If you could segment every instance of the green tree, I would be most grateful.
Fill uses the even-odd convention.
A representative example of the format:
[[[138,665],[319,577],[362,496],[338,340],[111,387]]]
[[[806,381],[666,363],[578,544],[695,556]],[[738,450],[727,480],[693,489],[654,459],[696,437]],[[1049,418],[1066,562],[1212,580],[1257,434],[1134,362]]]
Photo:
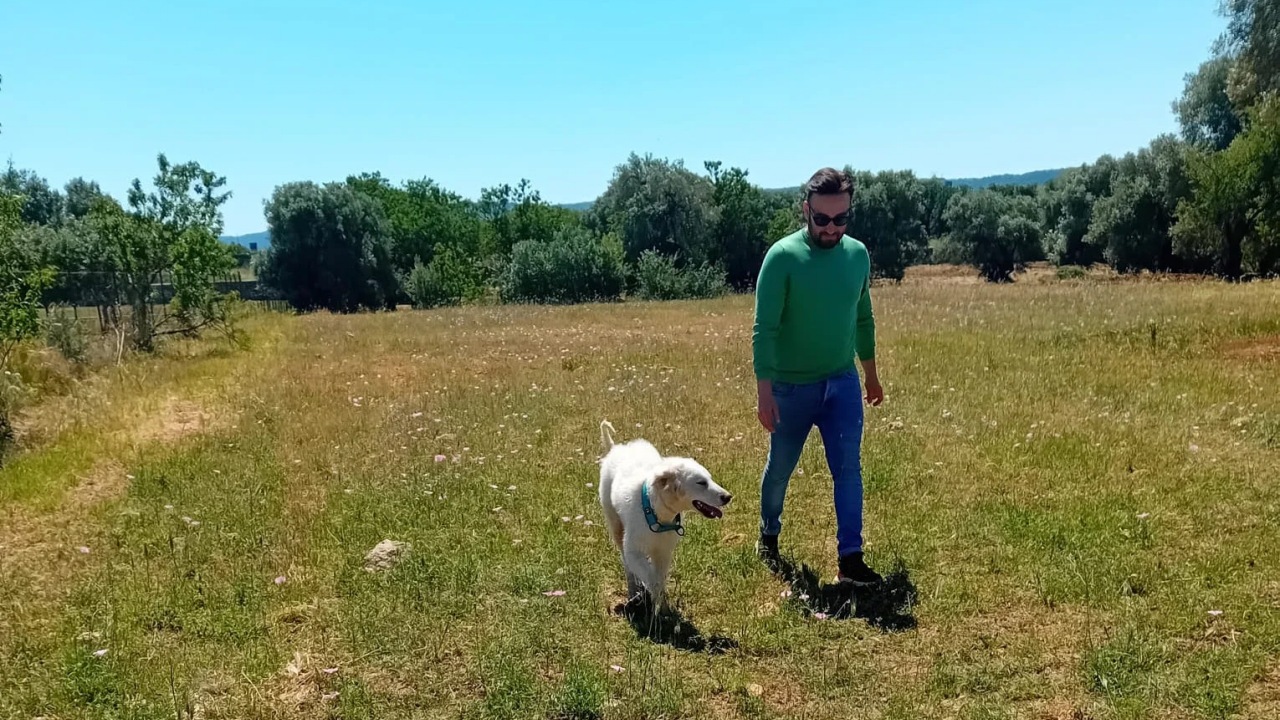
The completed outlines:
[[[295,309],[309,311],[320,309],[346,313],[365,309],[394,308],[399,289],[392,261],[389,226],[383,207],[372,197],[346,184],[332,183],[321,185],[309,181],[287,183],[276,188],[264,209],[272,242],[261,263],[261,280],[281,292]]]
[[[379,173],[365,173],[348,177],[346,182],[349,187],[375,200],[385,220],[384,230],[391,264],[396,273],[407,274],[418,264],[429,265],[438,248],[449,247],[461,254],[478,260],[489,252],[483,245],[485,234],[480,216],[466,199],[444,188],[429,178],[408,181],[397,187]]]
[[[748,180],[748,171],[736,167],[723,170],[719,161],[708,161],[705,165],[712,184],[712,202],[716,212],[708,261],[722,267],[731,286],[744,290],[753,286],[769,244],[770,217],[769,204],[763,191]]]
[[[548,242],[565,229],[576,226],[580,223],[578,214],[565,208],[553,206],[543,200],[527,179],[523,179],[515,186],[504,184],[483,189],[477,206],[480,216],[490,224],[493,239],[488,249],[489,253],[507,256],[516,243],[525,240]]]
[[[854,177],[853,216],[846,233],[866,243],[870,254],[873,276],[898,280],[903,279],[906,266],[922,261],[927,255],[927,238],[923,220],[925,216],[925,200],[924,187],[911,171],[888,171],[875,174],[865,172],[857,173],[846,167],[846,171]]]
[[[88,181],[80,176],[71,180],[64,186],[65,210],[67,216],[72,219],[80,219],[86,217],[91,211],[99,199],[107,197],[96,181]]]
[[[1230,71],[1228,92],[1237,108],[1251,107],[1260,99],[1280,90],[1280,0],[1221,0],[1219,10],[1227,20],[1227,27],[1218,44],[1218,54],[1231,56],[1237,59]]]
[[[1047,250],[1054,262],[1060,265],[1089,265],[1104,260],[1099,248],[1085,241],[1092,218],[1095,197],[1089,192],[1086,172],[1083,168],[1068,170],[1046,189],[1043,200]]]
[[[62,223],[65,212],[65,200],[57,190],[51,187],[45,179],[31,170],[17,170],[10,161],[5,173],[0,174],[0,194],[22,197],[21,219],[24,223],[55,226]]]
[[[20,341],[36,335],[40,328],[39,316],[41,292],[53,281],[52,269],[42,264],[34,247],[17,243],[17,233],[22,224],[21,212],[22,198],[12,195],[0,194],[0,256],[6,260],[0,267],[0,371],[6,370],[9,356]],[[0,415],[4,415],[4,400],[0,397]]]
[[[1109,154],[1103,154],[1095,162],[1082,167],[1085,182],[1086,192],[1095,200],[1111,194],[1113,180],[1116,174],[1119,162],[1115,157]]]
[[[716,223],[712,185],[708,178],[696,174],[684,167],[683,163],[632,153],[626,162],[618,166],[606,190],[593,205],[589,222],[599,234],[615,233],[621,238],[628,261],[635,262],[646,249],[674,257],[680,265],[699,265],[709,260],[712,232]]]
[[[1089,202],[1088,229],[1082,241],[1093,250],[1089,254],[1078,246],[1070,245],[1066,248],[1087,255],[1097,253],[1120,272],[1181,269],[1181,260],[1174,254],[1171,233],[1178,204],[1190,191],[1186,168],[1188,145],[1172,135],[1166,134],[1157,137],[1146,147],[1117,159],[1107,156],[1083,171],[1085,200],[1078,197],[1082,189],[1069,179],[1068,186],[1074,195],[1063,228],[1071,231],[1072,236],[1058,241],[1071,243],[1083,217],[1083,206]]]
[[[1158,219],[1162,210],[1161,201],[1157,191],[1146,177],[1139,175],[1125,175],[1114,185],[1114,193],[1097,201],[1094,205],[1086,241],[1100,250],[1109,264],[1119,272],[1125,273],[1143,269],[1154,270],[1167,268],[1169,244],[1167,233],[1162,230]]]
[[[114,306],[118,301],[119,294],[116,288],[116,276],[122,269],[116,261],[116,255],[98,232],[92,220],[87,216],[83,219],[70,219],[60,227],[27,225],[17,232],[17,241],[38,253],[43,263],[57,272],[54,282],[47,288],[41,300],[45,304],[88,305],[102,307]]]
[[[0,266],[0,462],[12,442],[13,430],[9,419],[16,402],[13,390],[21,386],[9,377],[9,357],[19,343],[38,334],[40,328],[39,301],[42,291],[52,280],[52,270],[40,264],[37,254],[29,247],[24,247],[15,242],[16,230],[21,224],[22,197],[0,194],[0,256],[5,260]]]
[[[1232,58],[1220,55],[1204,62],[1195,73],[1185,75],[1185,86],[1182,96],[1173,103],[1173,108],[1178,117],[1184,139],[1194,145],[1215,150],[1225,149],[1242,129],[1242,122],[1228,94],[1229,76],[1234,62]]]
[[[1270,275],[1280,271],[1280,98],[1271,98],[1250,110],[1247,127],[1226,150],[1217,153],[1198,151],[1191,155],[1189,169],[1194,192],[1179,205],[1173,236],[1180,252],[1192,256],[1209,258],[1216,273],[1228,279],[1239,279],[1246,271],[1262,275]]]
[[[1026,263],[1042,254],[1037,211],[1034,198],[1016,197],[989,189],[961,192],[952,197],[944,214],[944,220],[950,229],[948,239],[943,248],[944,255],[951,255],[977,267],[984,278],[992,282],[1010,282],[1014,273]]]
[[[196,336],[206,328],[234,334],[229,295],[218,292],[213,284],[236,265],[230,250],[218,238],[222,230],[221,207],[231,195],[221,190],[227,180],[192,161],[174,165],[160,152],[151,192],[143,189],[140,179],[134,179],[128,193],[128,211],[106,198],[98,198],[88,218],[110,257],[121,302],[130,306],[131,343],[136,350],[152,351],[158,337],[174,334]],[[152,311],[157,292],[163,292],[167,286],[173,294],[158,314]]]
[[[957,188],[948,184],[944,180],[935,177],[919,181],[921,193],[921,224],[926,239],[938,238],[947,235],[948,229],[943,219],[947,204],[952,196],[957,192]]]

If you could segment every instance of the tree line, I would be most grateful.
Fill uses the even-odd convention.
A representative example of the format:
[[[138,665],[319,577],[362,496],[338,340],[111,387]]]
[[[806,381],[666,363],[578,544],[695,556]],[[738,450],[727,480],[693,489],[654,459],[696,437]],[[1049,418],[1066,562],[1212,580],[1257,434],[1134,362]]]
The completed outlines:
[[[574,302],[635,296],[643,298],[705,297],[732,289],[750,291],[767,245],[801,226],[799,187],[770,191],[751,182],[747,170],[710,161],[697,173],[678,161],[632,154],[616,171],[603,193],[586,212],[576,213],[544,202],[527,181],[488,188],[473,202],[426,179],[395,185],[376,173],[353,176],[338,184],[290,183],[279,187],[265,206],[272,246],[262,259],[262,277],[285,293],[296,307],[347,310],[409,302],[424,308],[487,299],[503,302]],[[1106,265],[1123,274],[1143,271],[1196,273],[1236,280],[1280,273],[1280,0],[1227,0],[1218,7],[1229,23],[1206,62],[1185,77],[1183,94],[1171,102],[1181,132],[1161,135],[1124,157],[1104,155],[1040,185],[970,189],[905,171],[865,172],[844,166],[855,178],[854,213],[847,233],[868,244],[875,276],[898,281],[910,265],[935,262],[968,264],[992,282],[1010,282],[1028,262],[1048,260],[1061,266]]]
[[[562,303],[639,298],[707,297],[734,290],[750,291],[767,245],[802,225],[799,187],[767,190],[752,181],[747,170],[711,160],[695,171],[681,161],[633,154],[616,167],[610,182],[588,210],[576,211],[550,204],[526,180],[484,188],[477,199],[466,198],[428,178],[396,183],[376,172],[353,174],[338,182],[284,182],[263,204],[271,245],[253,260],[261,280],[300,310],[391,309],[403,303],[427,308],[471,302]],[[1104,155],[1038,185],[967,188],[904,171],[867,172],[844,167],[855,179],[854,211],[848,234],[868,244],[876,277],[897,281],[912,264],[944,262],[970,265],[992,282],[1010,282],[1027,262],[1046,260],[1065,266],[1104,264],[1119,272],[1178,271],[1236,279],[1277,274],[1280,265],[1280,0],[1225,0],[1220,9],[1229,24],[1207,60],[1185,77],[1183,94],[1170,102],[1181,128],[1121,157]],[[226,179],[193,162],[172,165],[162,154],[150,193],[136,180],[121,204],[91,182],[80,177],[55,190],[34,171],[9,168],[0,178],[5,259],[5,300],[130,307],[132,344],[144,350],[163,333],[193,333],[224,321],[226,298],[211,290],[212,280],[234,267],[236,251],[218,242]],[[151,317],[147,300],[164,274],[173,276],[174,304],[160,317]]]

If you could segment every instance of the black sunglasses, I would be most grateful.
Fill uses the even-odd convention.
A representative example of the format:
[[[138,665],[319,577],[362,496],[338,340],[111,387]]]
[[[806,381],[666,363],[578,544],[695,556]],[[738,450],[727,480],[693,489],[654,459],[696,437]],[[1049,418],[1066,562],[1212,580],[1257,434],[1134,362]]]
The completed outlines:
[[[852,212],[847,211],[833,217],[811,211],[811,219],[818,227],[825,227],[829,224],[833,223],[839,227],[847,226],[849,220]]]

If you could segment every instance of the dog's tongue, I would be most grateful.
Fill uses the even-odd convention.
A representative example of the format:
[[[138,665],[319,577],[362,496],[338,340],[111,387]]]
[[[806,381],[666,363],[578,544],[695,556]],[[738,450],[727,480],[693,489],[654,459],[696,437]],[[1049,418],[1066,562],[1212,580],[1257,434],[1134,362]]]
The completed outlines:
[[[718,508],[706,504],[699,501],[694,501],[695,507],[705,516],[709,518],[716,519],[721,518],[723,515],[722,511]]]

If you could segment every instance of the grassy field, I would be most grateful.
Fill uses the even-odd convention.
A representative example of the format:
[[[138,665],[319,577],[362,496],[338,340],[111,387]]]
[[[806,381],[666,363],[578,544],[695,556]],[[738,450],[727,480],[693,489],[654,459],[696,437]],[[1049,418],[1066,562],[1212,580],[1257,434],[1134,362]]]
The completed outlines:
[[[782,544],[792,572],[774,576],[754,557],[759,477],[767,441],[754,416],[749,296],[703,302],[547,308],[473,308],[346,317],[253,315],[248,350],[189,342],[103,372],[36,406],[23,422],[38,444],[0,470],[0,718],[1031,718],[1280,718],[1280,283],[1118,282],[1031,277],[998,288],[946,273],[918,272],[875,293],[885,404],[866,413],[867,559],[891,579],[886,590],[845,597],[830,585],[835,569],[831,482],[815,432],[788,495]],[[626,584],[595,504],[599,421],[607,417],[624,437],[645,436],[666,452],[694,455],[737,497],[722,521],[691,519],[672,572],[674,615],[651,624],[616,612]],[[408,544],[393,568],[366,572],[365,555],[384,538]]]

